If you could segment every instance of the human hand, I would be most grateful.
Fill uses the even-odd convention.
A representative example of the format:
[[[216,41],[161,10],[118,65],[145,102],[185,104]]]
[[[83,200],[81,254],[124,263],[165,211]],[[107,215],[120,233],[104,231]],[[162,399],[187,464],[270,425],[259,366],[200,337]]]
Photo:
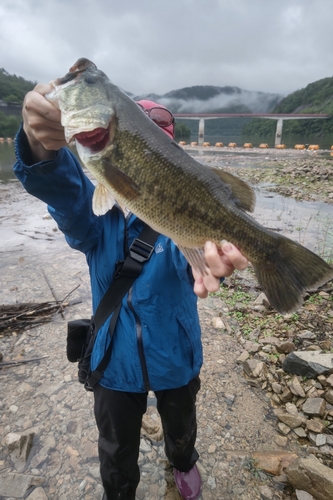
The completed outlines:
[[[25,96],[22,113],[23,119],[23,128],[27,136],[31,150],[34,163],[40,161],[52,159],[55,155],[55,151],[66,145],[64,130],[61,124],[61,114],[59,110],[43,96],[52,90],[52,86],[45,84],[38,84],[34,89]]]
[[[220,284],[220,277],[228,277],[233,273],[235,269],[242,270],[248,266],[248,261],[234,245],[224,240],[221,243],[221,248],[218,248],[213,242],[206,242],[204,249],[205,251],[205,258],[209,268],[208,270],[208,274],[203,277],[192,267],[192,272],[195,280],[194,287],[194,291],[199,298],[206,298],[209,292],[213,292],[219,290]]]

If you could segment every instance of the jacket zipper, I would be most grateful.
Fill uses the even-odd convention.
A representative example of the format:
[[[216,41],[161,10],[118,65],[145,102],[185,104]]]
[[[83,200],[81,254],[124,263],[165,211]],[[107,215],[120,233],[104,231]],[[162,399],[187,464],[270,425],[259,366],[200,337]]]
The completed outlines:
[[[150,391],[150,385],[148,371],[146,362],[145,358],[143,342],[142,335],[142,328],[140,319],[133,307],[132,300],[132,286],[128,293],[127,303],[135,318],[136,328],[136,333],[138,349],[139,356],[144,385],[145,391]]]

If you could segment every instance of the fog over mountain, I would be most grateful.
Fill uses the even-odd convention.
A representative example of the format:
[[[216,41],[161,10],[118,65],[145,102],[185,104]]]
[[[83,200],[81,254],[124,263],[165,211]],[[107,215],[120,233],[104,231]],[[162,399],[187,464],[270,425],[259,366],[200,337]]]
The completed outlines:
[[[244,90],[237,87],[220,87],[207,85],[205,86],[198,86],[188,87],[172,91],[164,95],[150,94],[144,94],[134,97],[135,100],[144,99],[150,99],[162,104],[167,107],[174,113],[269,113],[283,97],[282,95],[253,91]]]

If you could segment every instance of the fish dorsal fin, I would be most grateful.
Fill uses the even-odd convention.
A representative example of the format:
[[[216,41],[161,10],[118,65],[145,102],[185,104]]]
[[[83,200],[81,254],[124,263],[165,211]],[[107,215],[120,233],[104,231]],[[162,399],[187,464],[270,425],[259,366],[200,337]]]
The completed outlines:
[[[222,170],[216,168],[212,168],[215,174],[226,184],[230,186],[233,198],[238,207],[244,210],[249,212],[253,212],[255,205],[255,194],[253,189],[249,185],[239,178],[229,173]]]
[[[106,187],[101,184],[97,184],[94,191],[92,203],[93,210],[94,214],[99,216],[104,215],[107,211],[111,210],[114,204],[115,204],[115,200],[110,191]]]
[[[113,189],[115,191],[123,198],[124,198],[128,201],[133,200],[140,196],[140,192],[139,188],[135,182],[129,176],[114,165],[113,165],[108,158],[103,159],[104,169],[104,175],[107,181]]]
[[[181,251],[190,265],[194,268],[203,276],[207,275],[208,271],[208,266],[205,259],[204,252],[204,247],[198,248],[191,248],[178,245],[179,250]]]

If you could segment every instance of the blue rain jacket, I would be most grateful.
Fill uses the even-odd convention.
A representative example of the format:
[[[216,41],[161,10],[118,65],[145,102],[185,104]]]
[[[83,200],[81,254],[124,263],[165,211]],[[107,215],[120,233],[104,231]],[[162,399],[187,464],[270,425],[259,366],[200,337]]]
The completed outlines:
[[[193,280],[188,263],[175,244],[167,237],[160,235],[155,244],[155,248],[150,260],[146,262],[140,275],[124,298],[114,334],[111,360],[100,382],[103,387],[121,391],[143,392],[181,387],[198,375],[202,364],[202,354],[201,335],[197,310],[197,298],[193,291]],[[89,267],[94,314],[100,301],[110,285],[117,261],[125,258],[127,249],[143,227],[143,222],[131,213],[126,219],[121,210],[116,206],[104,216],[98,217],[92,213],[92,198],[94,186],[84,173],[75,156],[66,148],[61,149],[54,160],[32,164],[29,146],[24,132],[21,128],[16,138],[16,163],[13,171],[28,192],[47,203],[49,211],[71,247],[84,253]],[[98,333],[92,356],[91,366],[94,371],[102,358],[109,343],[109,317]],[[143,370],[146,366],[149,381],[144,380]]]

